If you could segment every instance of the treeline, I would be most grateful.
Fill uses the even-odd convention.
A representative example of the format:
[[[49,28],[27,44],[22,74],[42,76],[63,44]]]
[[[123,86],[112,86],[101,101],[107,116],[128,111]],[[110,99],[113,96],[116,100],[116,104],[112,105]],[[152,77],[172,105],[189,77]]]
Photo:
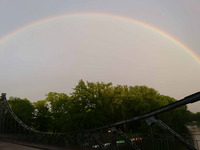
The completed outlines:
[[[11,108],[18,117],[26,124],[34,129],[46,132],[67,132],[86,129],[89,129],[113,123],[122,120],[134,117],[139,115],[169,104],[176,101],[175,99],[168,96],[161,95],[155,89],[144,86],[123,86],[121,85],[113,86],[112,83],[95,82],[85,82],[82,80],[80,80],[77,86],[73,90],[73,92],[69,95],[62,93],[51,92],[46,95],[46,99],[31,103],[28,99],[24,99],[12,97],[8,100]],[[168,125],[177,131],[184,131],[185,127],[184,124],[190,120],[193,114],[187,110],[187,106],[184,106],[165,113],[164,114],[157,116]],[[125,125],[126,126],[121,127],[128,132],[147,132],[150,128],[144,121],[140,121]],[[156,127],[152,129],[156,132],[158,130]]]

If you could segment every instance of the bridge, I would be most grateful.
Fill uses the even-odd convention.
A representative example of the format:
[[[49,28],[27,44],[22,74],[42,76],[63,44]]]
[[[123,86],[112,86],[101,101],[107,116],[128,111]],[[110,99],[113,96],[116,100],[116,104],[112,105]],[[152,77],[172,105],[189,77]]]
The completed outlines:
[[[200,100],[200,92],[198,92],[173,103],[170,104],[145,114],[125,120],[99,127],[89,130],[76,131],[68,133],[58,133],[42,132],[34,129],[28,126],[21,121],[15,114],[10,107],[6,98],[6,94],[2,92],[0,99],[0,142],[7,142],[27,146],[34,148],[44,149],[51,150],[71,150],[88,149],[113,150],[127,149],[138,150],[171,150],[175,149],[186,150],[199,150],[199,146],[197,141],[192,140],[191,135],[181,135],[177,133],[169,127],[165,123],[158,119],[157,115],[174,109],[183,106],[187,104],[196,102]],[[126,134],[119,128],[122,126],[127,124],[134,123],[141,120],[146,120],[146,123],[150,126],[156,124],[165,131],[165,134],[158,134],[150,133],[144,134],[130,133]]]

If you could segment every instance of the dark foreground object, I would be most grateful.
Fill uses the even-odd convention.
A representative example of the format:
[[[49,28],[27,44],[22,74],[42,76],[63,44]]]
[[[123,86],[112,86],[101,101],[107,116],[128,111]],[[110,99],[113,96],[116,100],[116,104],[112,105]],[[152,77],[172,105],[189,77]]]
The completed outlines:
[[[90,150],[86,148],[74,147],[67,147],[63,148],[49,145],[37,144],[32,143],[20,142],[16,142],[10,141],[0,140],[0,150]]]
[[[184,138],[179,134],[177,133],[163,122],[158,119],[157,115],[162,113],[200,100],[200,92],[188,96],[183,99],[170,104],[147,113],[125,120],[120,121],[112,124],[108,124],[102,127],[100,127],[90,130],[86,130],[68,133],[59,133],[41,132],[33,129],[22,122],[14,113],[10,107],[7,101],[5,92],[0,98],[0,138],[5,141],[9,142],[15,142],[22,145],[28,145],[33,148],[39,148],[49,150],[59,150],[63,149],[68,150],[90,149],[91,148],[99,150],[120,150],[129,150],[128,147],[133,150],[185,150],[185,148],[188,150],[196,150],[200,148],[194,147],[194,143],[190,140]],[[120,126],[124,126],[126,124],[135,122],[135,121],[145,120],[150,127],[155,124],[165,130],[165,132],[168,132],[168,135],[164,136],[163,134],[156,136],[152,132],[145,136],[133,134],[125,134],[120,128]]]
[[[21,145],[19,145],[12,143],[1,141],[0,142],[0,150],[41,150],[41,149],[29,147]]]

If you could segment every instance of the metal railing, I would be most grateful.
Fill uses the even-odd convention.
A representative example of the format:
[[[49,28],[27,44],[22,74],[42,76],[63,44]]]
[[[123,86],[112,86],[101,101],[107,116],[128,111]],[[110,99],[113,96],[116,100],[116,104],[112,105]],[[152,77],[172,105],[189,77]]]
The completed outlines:
[[[172,150],[177,148],[182,150],[186,149],[191,150],[199,150],[199,140],[195,140],[185,138],[177,133],[160,120],[157,119],[156,115],[176,108],[200,100],[200,91],[183,99],[170,104],[145,114],[125,120],[121,121],[101,127],[96,128],[91,130],[87,130],[79,131],[68,133],[57,133],[41,132],[33,129],[28,126],[21,121],[14,113],[11,109],[6,99],[6,95],[2,93],[0,104],[0,138],[8,141],[13,142],[20,144],[43,148],[47,149],[48,145],[53,145],[58,147],[77,146],[82,148],[85,147],[96,149],[121,149],[150,150]],[[138,136],[137,134],[125,134],[120,130],[119,126],[137,121],[144,120],[145,118],[149,126],[156,124],[168,132],[167,136],[152,134],[142,135]],[[110,129],[109,133],[105,133],[109,127]]]

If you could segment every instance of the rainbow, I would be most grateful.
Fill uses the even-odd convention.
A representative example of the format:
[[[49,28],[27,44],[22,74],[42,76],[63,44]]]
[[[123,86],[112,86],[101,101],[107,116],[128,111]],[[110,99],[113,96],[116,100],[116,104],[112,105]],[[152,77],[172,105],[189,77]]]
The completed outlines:
[[[10,38],[18,33],[25,31],[34,26],[40,25],[40,24],[52,21],[58,18],[64,18],[78,16],[104,16],[116,18],[129,21],[145,27],[153,31],[154,31],[170,40],[177,45],[187,52],[190,55],[199,63],[200,63],[200,57],[190,49],[182,43],[176,39],[172,36],[163,31],[158,28],[152,26],[143,22],[130,18],[122,16],[110,14],[100,13],[94,13],[88,12],[90,13],[82,13],[64,14],[55,16],[46,18],[44,19],[38,20],[36,21],[21,27],[11,32],[0,38],[0,44],[6,41]]]

